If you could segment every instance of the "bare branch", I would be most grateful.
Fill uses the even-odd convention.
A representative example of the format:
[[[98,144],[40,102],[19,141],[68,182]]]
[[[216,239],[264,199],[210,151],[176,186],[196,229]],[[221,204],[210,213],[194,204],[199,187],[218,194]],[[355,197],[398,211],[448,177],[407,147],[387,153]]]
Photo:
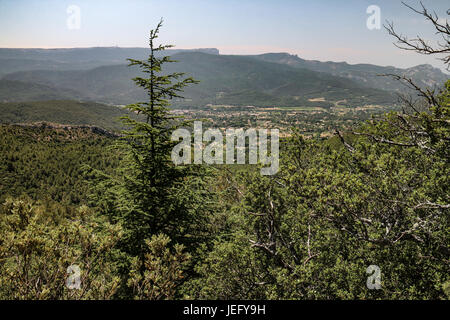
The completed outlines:
[[[350,153],[353,153],[355,151],[354,147],[347,143],[340,132],[340,131],[336,129],[335,132],[336,133],[343,144]]]
[[[385,27],[389,34],[398,40],[393,44],[397,47],[404,50],[413,51],[421,54],[430,55],[443,55],[445,56],[439,59],[443,61],[449,70],[450,66],[450,27],[447,20],[445,24],[441,23],[439,18],[436,12],[430,13],[421,2],[421,9],[417,9],[403,2],[401,3],[414,12],[425,17],[426,20],[432,23],[435,29],[436,33],[442,37],[443,43],[437,42],[436,46],[432,46],[419,36],[411,39],[399,33],[395,30],[393,22],[387,21]]]

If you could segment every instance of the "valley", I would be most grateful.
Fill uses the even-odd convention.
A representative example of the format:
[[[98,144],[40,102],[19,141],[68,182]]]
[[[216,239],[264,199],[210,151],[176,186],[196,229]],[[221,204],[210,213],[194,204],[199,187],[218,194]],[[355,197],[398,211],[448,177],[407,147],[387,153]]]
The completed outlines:
[[[177,115],[181,115],[190,120],[199,119],[205,119],[204,124],[205,127],[218,128],[223,131],[227,128],[256,128],[279,129],[282,136],[290,136],[294,131],[308,138],[317,137],[323,138],[333,135],[336,129],[348,129],[355,126],[364,121],[378,117],[387,112],[396,110],[396,107],[389,107],[378,105],[371,105],[355,108],[339,105],[327,108],[321,107],[268,107],[264,108],[252,106],[246,106],[242,107],[227,105],[208,105],[202,108],[192,108],[176,109],[171,112]]]
[[[234,127],[256,127],[277,128],[285,135],[290,135],[293,129],[299,131],[306,137],[327,137],[338,128],[343,129],[386,112],[398,109],[397,97],[387,81],[365,81],[350,75],[357,71],[373,80],[375,72],[391,72],[389,68],[367,65],[362,66],[339,64],[339,68],[329,67],[329,63],[307,61],[286,53],[273,53],[255,56],[221,55],[217,49],[176,50],[172,49],[167,51],[177,63],[168,65],[165,73],[182,72],[200,81],[198,85],[186,88],[182,98],[171,99],[172,112],[183,115],[190,119],[202,118],[209,120],[208,124],[219,128]],[[93,125],[117,131],[123,129],[117,119],[124,114],[122,106],[147,99],[145,91],[135,86],[132,79],[141,75],[138,68],[126,66],[126,57],[143,58],[148,51],[143,48],[87,48],[83,49],[0,49],[0,95],[1,123],[14,123],[47,121],[68,124],[82,124]],[[442,81],[442,74],[436,69],[426,77],[437,83]]]

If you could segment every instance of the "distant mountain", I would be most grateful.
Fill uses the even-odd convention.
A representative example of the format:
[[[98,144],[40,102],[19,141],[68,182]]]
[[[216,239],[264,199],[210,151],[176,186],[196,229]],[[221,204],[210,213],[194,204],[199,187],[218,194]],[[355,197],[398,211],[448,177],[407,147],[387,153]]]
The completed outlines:
[[[419,86],[430,87],[442,85],[449,77],[439,69],[427,64],[423,65],[419,65],[411,68],[403,69],[392,67],[386,67],[368,64],[349,64],[345,62],[323,62],[312,60],[305,60],[300,58],[296,55],[292,55],[287,53],[268,53],[266,54],[251,56],[264,61],[277,63],[297,68],[301,68],[320,72],[324,72],[335,76],[344,77],[355,81],[367,87],[393,91],[405,91],[405,86],[389,77],[377,76],[383,74],[390,74],[405,75],[413,79]]]
[[[178,105],[233,104],[234,105],[277,106],[330,106],[340,101],[345,105],[353,106],[368,104],[385,104],[392,103],[394,97],[385,91],[365,87],[355,81],[321,72],[313,71],[284,64],[268,62],[245,56],[234,56],[211,54],[200,52],[180,52],[172,55],[179,62],[166,65],[165,72],[184,72],[201,81],[200,84],[188,87],[184,94],[186,99],[181,101],[174,101]],[[124,104],[146,99],[145,92],[135,86],[131,79],[139,74],[138,69],[129,67],[125,65],[109,65],[88,70],[66,71],[58,71],[44,70],[17,72],[4,76],[4,80],[25,82],[58,88],[60,90],[70,89],[80,93],[80,99],[84,99],[119,104]]]
[[[101,66],[119,64],[126,64],[128,58],[141,59],[148,58],[149,48],[130,48],[108,47],[95,47],[93,48],[48,49],[18,49],[0,48],[0,76],[14,72],[36,70],[86,70]],[[210,54],[219,54],[218,50],[214,48],[205,48],[203,49],[172,49],[166,50],[166,54],[171,55],[182,52],[202,52]]]
[[[45,49],[18,49],[0,48],[0,77],[10,73],[25,71],[45,70],[52,71],[62,71],[75,70],[79,71],[88,70],[103,66],[120,65],[126,64],[126,58],[143,59],[148,58],[149,48],[92,47],[94,48]],[[263,55],[245,56],[268,62],[282,64],[297,68],[307,69],[312,71],[321,72],[353,80],[366,87],[392,91],[404,90],[404,86],[388,77],[380,77],[377,75],[386,73],[403,74],[412,77],[419,85],[428,86],[440,85],[450,77],[440,70],[429,65],[421,65],[406,69],[379,66],[368,64],[349,64],[345,62],[323,62],[312,60],[306,60],[287,53],[268,53]],[[180,53],[198,52],[214,55],[219,55],[219,51],[213,47],[203,49],[169,49],[163,54],[176,55]]]
[[[40,70],[71,70],[77,68],[85,69],[89,69],[89,66],[84,65],[76,65],[69,63],[60,62],[51,60],[42,60],[24,59],[20,59],[12,58],[10,59],[0,59],[0,76],[10,73],[21,71]]]
[[[69,125],[88,125],[95,126],[110,130],[116,131],[122,128],[121,124],[117,119],[126,114],[126,111],[120,108],[91,102],[82,102],[61,100],[55,101],[22,102],[10,103],[0,103],[0,124],[25,123],[31,123],[43,121]]]
[[[44,86],[46,88],[53,88],[54,91],[60,91],[64,92],[70,88],[74,91],[78,92],[77,99],[117,104],[126,104],[136,100],[146,98],[145,92],[136,87],[131,79],[138,75],[138,71],[125,65],[101,66],[90,70],[64,71],[29,71],[19,72],[7,75],[0,82],[5,81],[13,81],[17,82]],[[37,99],[27,99],[26,101],[39,100]]]

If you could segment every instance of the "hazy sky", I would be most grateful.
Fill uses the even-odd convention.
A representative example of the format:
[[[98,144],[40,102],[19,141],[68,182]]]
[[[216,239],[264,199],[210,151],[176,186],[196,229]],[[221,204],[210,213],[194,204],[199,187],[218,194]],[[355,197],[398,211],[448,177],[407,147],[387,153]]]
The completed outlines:
[[[423,63],[429,63],[442,68],[442,63],[434,58],[401,51],[393,46],[393,40],[383,28],[379,30],[369,30],[365,24],[370,14],[366,13],[368,6],[377,5],[381,11],[381,21],[393,20],[398,31],[413,37],[418,34],[428,39],[434,39],[432,25],[424,22],[421,16],[415,14],[396,0],[247,0],[0,0],[0,47],[46,48],[108,46],[133,47],[145,47],[147,43],[147,33],[163,16],[165,24],[161,32],[161,42],[174,44],[178,48],[216,47],[223,54],[252,54],[270,52],[288,52],[304,58],[325,61],[346,61],[350,63],[367,63],[408,67]],[[449,0],[423,0],[424,5],[438,13],[443,19],[447,19],[446,10],[450,8]],[[72,4],[80,9],[80,28],[70,30],[67,22],[71,15],[66,12]],[[409,5],[418,6],[418,0],[405,0]]]

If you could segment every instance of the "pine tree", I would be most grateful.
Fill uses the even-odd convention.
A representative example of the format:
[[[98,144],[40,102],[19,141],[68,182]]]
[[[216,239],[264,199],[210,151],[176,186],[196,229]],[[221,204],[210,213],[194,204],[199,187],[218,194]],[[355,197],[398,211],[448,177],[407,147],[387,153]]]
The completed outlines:
[[[125,131],[122,141],[127,153],[124,170],[125,184],[121,194],[123,198],[120,204],[121,215],[120,219],[125,228],[126,236],[125,250],[130,255],[144,257],[146,249],[145,240],[157,234],[163,233],[169,236],[175,242],[181,242],[187,225],[192,222],[193,217],[187,207],[185,199],[178,194],[182,184],[189,172],[190,168],[181,166],[175,166],[171,160],[171,150],[176,143],[171,141],[171,135],[173,131],[186,123],[177,117],[172,116],[168,108],[172,98],[182,98],[181,93],[184,87],[198,82],[190,77],[184,77],[184,73],[163,74],[162,69],[163,64],[177,62],[168,56],[163,56],[161,52],[174,46],[170,45],[154,45],[162,25],[162,19],[155,29],[150,31],[149,45],[150,53],[147,60],[128,59],[131,66],[138,66],[144,75],[136,77],[133,81],[148,92],[149,101],[127,105],[127,109],[138,116],[123,116],[123,122],[129,129]]]

